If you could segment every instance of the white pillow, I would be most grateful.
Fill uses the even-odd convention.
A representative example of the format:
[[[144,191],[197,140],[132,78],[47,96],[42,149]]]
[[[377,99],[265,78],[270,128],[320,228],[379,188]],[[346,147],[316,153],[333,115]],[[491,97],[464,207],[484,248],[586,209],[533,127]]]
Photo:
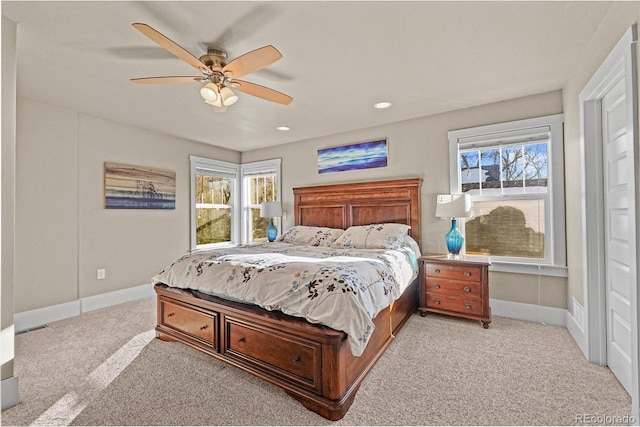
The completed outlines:
[[[276,240],[286,243],[299,244],[328,247],[344,232],[344,230],[325,227],[301,226],[294,226]]]
[[[413,252],[416,256],[418,259],[421,255],[421,251],[418,244],[415,239],[408,235],[405,235],[403,239],[403,244],[406,246],[410,247]]]
[[[337,248],[374,249],[396,249],[402,246],[404,237],[411,227],[409,225],[392,223],[387,223],[383,224],[373,224],[361,226],[354,226],[350,227],[339,237],[335,241],[331,246]]]

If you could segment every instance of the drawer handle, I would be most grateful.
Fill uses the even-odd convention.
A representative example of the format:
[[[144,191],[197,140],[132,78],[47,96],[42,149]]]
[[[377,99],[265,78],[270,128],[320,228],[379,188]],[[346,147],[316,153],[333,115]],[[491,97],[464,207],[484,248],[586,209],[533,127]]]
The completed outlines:
[[[464,290],[466,292],[470,292],[471,288],[470,290],[470,287],[464,287],[463,291]]]
[[[471,272],[467,271],[465,271],[464,274],[466,277],[470,277],[471,276]]]
[[[436,283],[434,287],[438,289],[441,287],[440,283]]]
[[[203,331],[207,329],[208,325],[204,325],[200,327],[200,330]]]
[[[245,337],[242,337],[238,339],[239,344],[240,343],[244,343],[246,341]]]
[[[171,312],[172,313],[169,313],[168,312],[167,317],[171,317],[175,315],[175,313]]]
[[[440,300],[438,299],[436,299],[435,302],[435,304],[440,304]]]
[[[471,309],[471,304],[467,303],[466,302],[465,307],[468,311],[469,310]]]
[[[291,361],[295,364],[296,365],[297,365],[301,362],[301,358],[298,356],[296,357]]]

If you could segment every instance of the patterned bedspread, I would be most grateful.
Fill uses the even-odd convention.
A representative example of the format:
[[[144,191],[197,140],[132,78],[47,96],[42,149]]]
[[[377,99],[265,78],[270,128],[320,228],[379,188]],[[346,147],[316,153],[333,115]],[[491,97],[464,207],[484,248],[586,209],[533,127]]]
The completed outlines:
[[[399,297],[417,275],[416,255],[409,247],[396,250],[366,249],[338,249],[327,247],[302,246],[276,242],[272,243],[243,245],[192,252],[180,258],[152,278],[152,284],[162,283],[172,287],[192,289],[227,299],[255,304],[269,310],[279,310],[289,315],[306,318],[309,322],[322,324],[347,333],[352,352],[356,357],[361,355],[374,329],[373,319],[382,310]]]

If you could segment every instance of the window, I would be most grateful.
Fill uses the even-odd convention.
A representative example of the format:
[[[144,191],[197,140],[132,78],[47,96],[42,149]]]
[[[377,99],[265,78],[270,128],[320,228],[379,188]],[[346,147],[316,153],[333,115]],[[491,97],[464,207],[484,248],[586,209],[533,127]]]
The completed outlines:
[[[239,188],[238,184],[239,166],[235,164],[198,157],[190,156],[191,166],[192,188],[191,231],[191,248],[200,248],[212,245],[235,243],[239,241],[238,216],[237,202],[239,198]]]
[[[281,159],[270,160],[248,163],[242,165],[199,157],[191,155],[191,199],[192,203],[191,216],[191,249],[204,248],[214,245],[259,241],[266,241],[266,231],[270,219],[260,217],[260,206],[263,201],[279,201],[281,192],[280,176]],[[279,228],[276,218],[273,223]]]
[[[270,160],[250,163],[242,165],[243,187],[243,239],[244,242],[267,241],[266,230],[269,224],[270,219],[260,217],[260,207],[263,202],[280,200],[280,171],[281,159]],[[278,218],[274,218],[274,224],[281,233],[281,226],[277,223]]]
[[[474,217],[465,222],[465,242],[467,254],[489,254],[493,262],[543,266],[565,266],[563,140],[562,115],[543,117],[449,132],[451,160],[451,193],[468,193],[472,196]]]

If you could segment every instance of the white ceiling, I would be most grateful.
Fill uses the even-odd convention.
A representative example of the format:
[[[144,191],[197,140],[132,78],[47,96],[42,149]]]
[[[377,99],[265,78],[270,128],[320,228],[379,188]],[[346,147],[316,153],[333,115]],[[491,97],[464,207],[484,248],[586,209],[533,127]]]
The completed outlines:
[[[183,1],[133,2],[129,1],[65,2],[2,1],[2,14],[18,23],[18,96],[66,107],[85,113],[239,151],[243,151],[339,133],[562,88],[577,58],[582,55],[612,2],[566,2],[560,1],[526,2],[320,1],[249,2],[239,1]],[[239,100],[224,113],[215,113],[199,96],[200,83],[157,85],[135,85],[129,78],[166,75],[198,75],[193,68],[161,48],[130,26],[135,22],[147,23],[198,57],[209,47],[223,47],[232,58],[271,43],[284,55],[280,61],[243,79],[286,93],[295,99],[288,107],[238,92]],[[392,109],[374,110],[373,103],[383,100],[392,101]],[[281,124],[292,128],[287,133],[275,129]]]

